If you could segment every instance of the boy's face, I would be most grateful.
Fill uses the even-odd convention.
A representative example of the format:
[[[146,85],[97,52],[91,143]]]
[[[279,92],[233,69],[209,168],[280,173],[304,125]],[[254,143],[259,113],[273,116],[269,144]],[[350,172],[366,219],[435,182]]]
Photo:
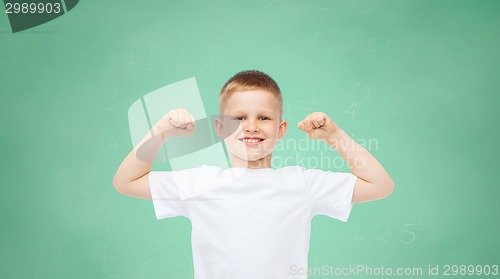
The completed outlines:
[[[281,105],[273,94],[262,90],[252,90],[233,93],[226,101],[221,121],[216,121],[216,126],[218,134],[223,137],[231,156],[231,162],[233,166],[239,166],[270,167],[270,158],[278,140],[282,138],[285,134],[287,125],[286,121],[280,119]]]

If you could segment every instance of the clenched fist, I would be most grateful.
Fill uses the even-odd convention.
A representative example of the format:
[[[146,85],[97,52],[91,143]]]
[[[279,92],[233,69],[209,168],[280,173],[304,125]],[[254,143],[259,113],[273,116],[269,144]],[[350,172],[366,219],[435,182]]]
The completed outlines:
[[[166,136],[177,136],[182,137],[190,135],[195,132],[195,128],[196,122],[194,118],[186,109],[178,108],[179,109],[174,109],[165,114],[156,124],[153,129],[157,133],[161,133],[166,132]]]
[[[306,132],[310,138],[318,140],[325,140],[335,132],[338,128],[337,124],[323,112],[315,112],[306,116],[304,120],[298,123],[298,128]]]

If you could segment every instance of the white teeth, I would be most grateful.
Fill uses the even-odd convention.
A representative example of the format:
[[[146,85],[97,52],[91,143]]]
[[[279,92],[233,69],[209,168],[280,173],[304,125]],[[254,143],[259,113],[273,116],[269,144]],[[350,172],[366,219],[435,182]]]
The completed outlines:
[[[255,143],[260,142],[260,139],[250,139],[246,138],[244,139],[245,143]]]

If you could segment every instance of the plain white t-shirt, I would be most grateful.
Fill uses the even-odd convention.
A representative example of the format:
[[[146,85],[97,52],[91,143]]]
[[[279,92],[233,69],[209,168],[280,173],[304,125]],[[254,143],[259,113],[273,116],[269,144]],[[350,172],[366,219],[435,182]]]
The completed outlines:
[[[155,214],[158,220],[169,217],[184,216],[190,220],[192,225],[191,238],[195,279],[256,279],[307,278],[307,275],[299,275],[296,271],[300,268],[306,268],[309,250],[311,221],[315,214],[322,214],[346,222],[352,209],[352,198],[356,176],[350,173],[333,172],[295,167],[257,169],[239,168],[223,169],[211,166],[203,166],[198,168],[175,171],[153,171],[148,174]]]

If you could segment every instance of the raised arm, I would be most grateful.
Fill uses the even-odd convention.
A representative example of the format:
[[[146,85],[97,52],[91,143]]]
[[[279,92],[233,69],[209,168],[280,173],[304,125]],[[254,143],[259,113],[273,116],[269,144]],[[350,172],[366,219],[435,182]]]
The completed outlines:
[[[152,163],[158,151],[167,140],[173,136],[186,136],[195,132],[195,121],[192,115],[186,109],[174,109],[166,114],[155,124],[151,130],[129,154],[125,158],[119,167],[113,179],[113,184],[116,190],[124,195],[151,200],[152,199],[149,184],[149,172],[151,171]]]
[[[394,188],[394,183],[392,179],[381,164],[363,147],[355,141],[337,125],[325,114],[321,112],[316,112],[307,116],[303,121],[299,122],[298,127],[307,133],[311,138],[324,141],[337,151],[347,163],[352,173],[358,177],[356,182],[352,199],[353,203],[365,202],[384,198],[391,194]]]

